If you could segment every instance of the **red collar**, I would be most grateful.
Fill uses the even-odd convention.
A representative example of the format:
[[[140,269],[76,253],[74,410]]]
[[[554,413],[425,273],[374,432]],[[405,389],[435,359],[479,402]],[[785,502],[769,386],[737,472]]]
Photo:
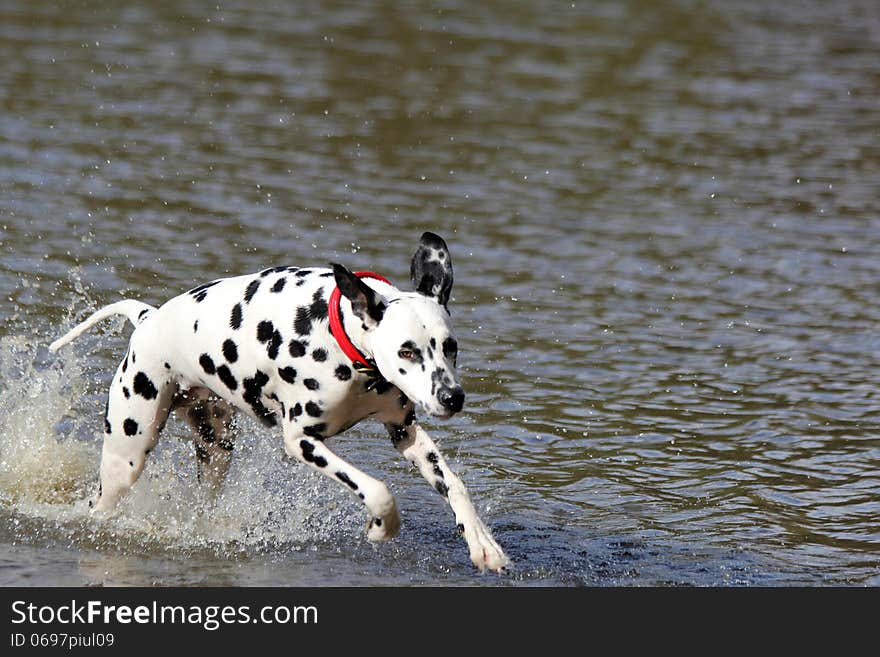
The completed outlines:
[[[329,325],[331,333],[336,340],[339,346],[351,361],[365,369],[375,369],[375,364],[369,361],[351,341],[346,333],[342,322],[340,310],[341,292],[337,285],[330,295],[328,306]],[[358,271],[354,274],[360,278],[376,279],[391,285],[389,281],[382,276],[369,271]]]

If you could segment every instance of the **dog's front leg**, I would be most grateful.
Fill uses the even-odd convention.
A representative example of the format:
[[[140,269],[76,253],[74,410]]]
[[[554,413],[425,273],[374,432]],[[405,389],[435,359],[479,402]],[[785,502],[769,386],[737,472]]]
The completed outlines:
[[[369,513],[366,532],[368,540],[377,542],[392,539],[398,532],[401,525],[394,498],[384,483],[364,473],[333,453],[320,439],[306,436],[293,424],[284,422],[284,443],[286,453],[307,464],[319,472],[346,485],[364,503]]]
[[[395,446],[401,454],[415,465],[424,477],[448,502],[455,516],[458,530],[467,542],[472,562],[481,570],[489,569],[500,573],[509,564],[509,560],[479,517],[462,482],[448,466],[434,443],[428,435],[418,424],[407,425],[386,424]]]

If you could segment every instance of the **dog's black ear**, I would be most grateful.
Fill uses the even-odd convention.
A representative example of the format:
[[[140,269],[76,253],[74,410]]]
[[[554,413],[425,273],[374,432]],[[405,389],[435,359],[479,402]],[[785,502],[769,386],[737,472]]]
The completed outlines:
[[[373,328],[381,321],[387,304],[384,298],[344,266],[336,263],[331,263],[336,283],[342,294],[351,302],[352,310],[362,321],[367,328]]]
[[[447,246],[442,237],[430,232],[425,232],[422,236],[418,247],[411,262],[411,277],[413,285],[417,292],[432,298],[445,307],[448,302],[453,283],[453,271],[451,257]]]

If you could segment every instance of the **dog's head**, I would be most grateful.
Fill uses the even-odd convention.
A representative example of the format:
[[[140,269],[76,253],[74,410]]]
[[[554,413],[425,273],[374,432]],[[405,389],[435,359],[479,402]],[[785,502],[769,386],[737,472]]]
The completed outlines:
[[[351,302],[352,312],[361,319],[364,330],[363,344],[372,354],[380,374],[433,416],[448,418],[462,409],[465,396],[456,376],[457,342],[452,332],[447,305],[453,281],[451,256],[444,240],[436,234],[425,232],[411,261],[411,278],[416,291],[386,299],[343,266],[333,263],[335,278],[341,292]]]

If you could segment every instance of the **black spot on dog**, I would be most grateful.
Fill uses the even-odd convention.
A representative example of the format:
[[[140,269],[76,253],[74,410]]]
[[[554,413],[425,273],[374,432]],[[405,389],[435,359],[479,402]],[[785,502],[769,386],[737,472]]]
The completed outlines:
[[[327,272],[325,272],[320,274],[319,277],[333,277],[334,275],[335,274],[331,271]]]
[[[310,269],[301,269],[296,272],[296,276],[301,278],[307,276],[312,273]]]
[[[149,400],[154,399],[158,396],[158,390],[150,379],[145,373],[141,371],[135,376],[133,384],[133,391],[137,394]]]
[[[165,362],[164,365],[165,369],[171,369],[171,367],[169,363]]]
[[[274,326],[272,322],[267,320],[262,320],[257,327],[257,338],[262,344],[271,340],[274,332]]]
[[[280,377],[286,382],[292,384],[296,381],[297,371],[293,367],[287,366],[289,367],[280,368],[278,371]]]
[[[322,348],[315,348],[312,353],[312,358],[317,362],[323,362],[327,360],[327,351]]]
[[[247,390],[254,390],[261,391],[264,386],[269,382],[269,378],[265,373],[260,370],[257,370],[252,378],[244,378],[243,387]]]
[[[270,359],[274,360],[277,358],[280,348],[283,343],[283,339],[279,331],[276,328],[267,347],[267,353]]]
[[[350,379],[352,375],[352,372],[350,367],[344,364],[339,364],[335,370],[335,374],[336,378],[342,381],[346,381]]]
[[[437,481],[434,486],[438,493],[443,497],[447,497],[448,493],[448,486],[442,481]]]
[[[111,424],[107,418],[105,418],[104,421],[104,430],[106,434],[111,434],[112,432],[112,428]]]
[[[134,352],[132,350],[131,356],[131,360],[132,364],[135,364],[136,362],[136,356]]]
[[[373,517],[372,522],[377,527],[382,525],[382,519],[380,518],[374,518]]]
[[[432,387],[431,388],[431,396],[435,395],[438,388],[444,384],[447,378],[446,373],[444,369],[438,366],[431,374]]]
[[[243,318],[243,312],[241,304],[237,303],[232,309],[230,319],[230,327],[235,330],[237,330],[241,327]]]
[[[316,439],[323,440],[323,433],[326,429],[326,423],[319,423],[303,427],[303,433],[308,436]]]
[[[443,470],[441,470],[439,464],[438,466],[440,460],[435,452],[428,452],[427,458],[429,463],[434,466],[434,474],[443,479]]]
[[[244,379],[242,385],[244,390],[243,395],[244,401],[249,404],[253,411],[255,416],[265,425],[271,427],[276,426],[277,422],[274,412],[268,409],[263,403],[261,399],[262,393],[262,389],[269,381],[269,377],[264,372],[257,370],[253,377]]]
[[[402,375],[406,375],[406,371],[402,368],[399,368],[399,373]]]
[[[252,389],[261,390],[269,381],[269,376],[260,370],[257,370],[252,378],[246,378],[243,383],[245,389]]]
[[[312,378],[308,378],[303,380],[303,384],[304,384],[306,388],[313,391],[319,389],[320,385],[316,379]]]
[[[312,417],[320,417],[323,413],[321,409],[318,404],[312,401],[310,401],[305,404],[305,410],[308,415]]]
[[[198,320],[196,320],[193,325],[193,330],[195,334],[198,330],[199,323]]]
[[[345,472],[339,471],[334,474],[340,481],[348,486],[353,490],[358,490],[358,485],[354,482],[351,479]]]
[[[276,293],[280,293],[284,288],[286,284],[286,278],[280,277],[272,287],[270,292]]]
[[[225,359],[230,363],[235,363],[238,359],[238,352],[236,343],[230,339],[224,341],[222,347],[222,351]]]
[[[457,342],[454,338],[448,337],[450,338],[445,339],[442,346],[443,353],[446,358],[452,358],[454,362],[457,357],[458,350],[458,346]]]
[[[140,321],[149,311],[149,309],[143,309],[138,315],[138,321]]]
[[[328,306],[326,301],[323,296],[323,289],[319,289],[314,292],[312,299],[312,303],[309,308],[309,312],[310,318],[314,321],[318,321],[327,318],[328,310]]]
[[[302,306],[297,308],[294,324],[295,331],[300,335],[307,335],[311,332],[312,324],[311,320],[309,316],[309,311],[308,307]]]
[[[287,266],[278,266],[264,270],[260,273],[260,277],[265,277],[270,275],[274,273],[282,272],[287,270]]]
[[[300,447],[302,451],[303,460],[308,463],[312,463],[319,468],[323,468],[327,466],[327,461],[323,456],[314,456],[315,445],[306,440],[300,440]]]
[[[221,281],[218,280],[200,285],[193,289],[189,291],[189,295],[196,296],[201,293],[218,284]]]
[[[432,348],[436,348],[436,341],[434,337],[431,337],[429,343]]]
[[[130,436],[134,436],[138,431],[138,423],[131,418],[127,418],[123,424],[123,428],[125,435]]]
[[[127,387],[123,387],[122,390],[123,394],[126,399],[129,399],[131,395],[131,394],[128,388]]]
[[[196,302],[199,303],[203,301],[206,297],[208,293],[203,291],[198,294],[194,297]]]
[[[123,373],[127,371],[128,363],[128,356],[127,354],[123,361],[122,367],[122,371]]]
[[[304,306],[298,307],[295,315],[294,326],[295,331],[300,335],[307,335],[311,332],[313,322],[326,319],[328,308],[326,300],[322,297],[322,290],[318,289],[313,293],[312,302],[308,307]],[[297,271],[297,276],[301,273]]]
[[[216,373],[219,378],[229,390],[236,390],[238,386],[238,383],[228,366],[224,364],[217,368]]]
[[[297,417],[301,415],[303,411],[302,406],[299,402],[295,403],[295,404],[291,410],[291,417]]]
[[[194,443],[195,447],[196,456],[199,461],[203,463],[210,463],[211,460],[210,455],[206,448],[199,442]]]
[[[244,297],[244,302],[249,303],[250,302],[258,290],[260,286],[260,280],[255,279],[247,286]]]
[[[304,356],[306,352],[306,345],[302,342],[298,340],[294,339],[289,343],[289,352],[291,356],[295,358]]]
[[[215,364],[213,360],[207,353],[203,353],[199,358],[199,362],[202,368],[206,374],[211,375],[216,374],[216,368]]]

